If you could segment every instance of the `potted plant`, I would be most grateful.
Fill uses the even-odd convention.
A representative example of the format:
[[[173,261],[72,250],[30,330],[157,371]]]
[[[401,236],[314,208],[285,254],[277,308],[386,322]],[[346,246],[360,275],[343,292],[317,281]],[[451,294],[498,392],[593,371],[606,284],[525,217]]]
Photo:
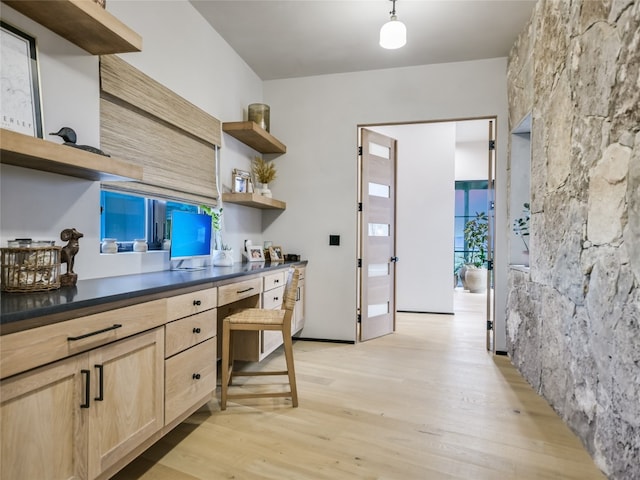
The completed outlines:
[[[488,218],[486,212],[476,212],[476,216],[465,224],[464,234],[466,244],[469,254],[466,266],[467,267],[464,278],[468,288],[471,293],[480,293],[486,290],[487,271],[485,267],[487,256],[488,224]]]
[[[223,209],[221,208],[217,210],[212,207],[205,205],[201,205],[200,207],[203,212],[211,216],[212,228],[212,244],[213,256],[212,258],[214,266],[229,266],[233,265],[233,252],[231,247],[223,243],[221,238],[222,218]]]
[[[256,183],[261,183],[260,194],[270,198],[271,196],[271,192],[268,187],[268,184],[276,178],[276,170],[272,162],[267,161],[259,157],[254,157],[254,160],[252,164],[252,171],[255,177]]]
[[[523,216],[515,219],[513,223],[513,230],[516,236],[520,237],[525,247],[524,253],[529,254],[529,247],[527,242],[524,238],[529,236],[530,207],[530,203],[524,203],[522,212]]]

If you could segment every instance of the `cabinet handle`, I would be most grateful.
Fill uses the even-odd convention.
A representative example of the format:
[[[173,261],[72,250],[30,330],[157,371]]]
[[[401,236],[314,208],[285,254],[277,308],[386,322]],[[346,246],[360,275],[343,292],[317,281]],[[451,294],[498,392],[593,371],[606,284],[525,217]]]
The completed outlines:
[[[194,329],[193,327],[193,333],[196,334],[197,334],[201,333],[201,329],[199,327],[195,327]]]
[[[198,373],[194,373],[192,376],[192,379],[199,380],[201,377],[202,376]]]
[[[114,324],[113,326],[85,334],[79,336],[73,337],[68,337],[67,340],[70,341],[74,341],[86,338],[92,336],[96,335],[120,328],[123,326],[120,324]]]
[[[280,282],[280,280],[279,279],[275,279],[274,282],[275,284],[276,282],[276,284]]]
[[[275,301],[278,301],[279,299],[279,297],[275,296],[277,297],[273,297],[274,302]]]
[[[79,408],[89,408],[90,406],[90,370],[81,369],[81,375],[85,375],[85,402],[79,406],[81,407]]]
[[[199,300],[194,300],[193,303],[194,306],[199,306],[201,305],[201,301]]]
[[[254,287],[250,287],[248,288],[243,290],[239,290],[236,292],[237,294],[244,293],[248,292],[254,289]]]
[[[99,365],[97,364],[93,366],[98,370],[98,385],[99,391],[98,396],[93,399],[96,401],[102,401],[104,400],[103,393],[104,395],[103,374],[103,365]]]

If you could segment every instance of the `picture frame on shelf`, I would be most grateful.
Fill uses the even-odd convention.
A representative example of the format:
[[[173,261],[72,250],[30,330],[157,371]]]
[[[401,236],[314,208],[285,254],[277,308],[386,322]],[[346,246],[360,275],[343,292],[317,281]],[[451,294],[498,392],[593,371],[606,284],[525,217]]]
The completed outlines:
[[[278,246],[270,246],[269,249],[269,253],[270,261],[275,262],[283,261],[284,259],[284,255],[282,251],[282,247]]]
[[[254,190],[250,172],[236,169],[234,169],[232,173],[232,193],[253,193]]]
[[[42,112],[38,63],[35,38],[5,22],[0,20],[0,56],[2,57],[3,69],[0,104],[0,126],[5,129],[31,136],[38,138],[43,138]]]
[[[249,245],[247,248],[247,257],[250,262],[265,262],[264,252],[262,246],[256,245]]]

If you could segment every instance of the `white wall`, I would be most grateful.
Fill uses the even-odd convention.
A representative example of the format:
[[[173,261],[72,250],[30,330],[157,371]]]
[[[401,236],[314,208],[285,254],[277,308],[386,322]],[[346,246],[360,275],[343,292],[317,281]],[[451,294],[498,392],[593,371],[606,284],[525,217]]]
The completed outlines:
[[[455,180],[461,181],[480,180],[487,180],[488,172],[488,134],[487,138],[483,141],[457,142],[455,148]]]
[[[156,2],[107,1],[107,9],[143,37],[143,52],[119,55],[125,60],[207,112],[224,121],[242,120],[247,104],[262,100],[262,82],[188,2],[180,0]],[[161,269],[166,266],[166,253],[99,255],[99,183],[2,165],[0,171],[0,243],[16,236],[58,240],[61,229],[72,226],[84,233],[75,267],[80,279],[126,274]],[[45,133],[66,125],[76,129],[79,143],[99,146],[99,82],[98,59],[3,4],[2,19],[37,37]],[[242,240],[249,237],[261,242],[261,216],[259,211],[233,205],[225,205],[224,241],[232,245],[239,262]],[[222,184],[229,185],[232,167],[248,169],[254,151],[224,134],[221,155]],[[60,142],[60,138],[46,136],[48,140]]]
[[[471,118],[496,115],[498,119],[498,169],[505,169],[507,129],[506,58],[477,61],[269,81],[264,84],[265,102],[271,105],[271,130],[287,145],[288,153],[277,160],[279,175],[272,188],[274,196],[288,202],[288,209],[273,223],[266,225],[265,237],[282,244],[287,251],[301,253],[308,259],[306,325],[302,336],[319,338],[349,340],[355,339],[356,297],[356,229],[357,125]],[[497,288],[505,288],[506,260],[498,257],[496,264],[498,277]],[[501,292],[496,323],[496,329],[504,328],[504,296]],[[505,209],[497,204],[498,231],[506,232]],[[341,247],[328,246],[328,235],[341,234]],[[504,196],[506,179],[497,178],[498,191]],[[504,237],[497,240],[497,251],[505,251]]]
[[[451,278],[453,270],[454,212],[455,122],[443,123],[414,124],[378,127],[371,127],[376,131],[398,140],[397,177],[397,235],[396,254],[400,259],[396,268],[396,310],[423,312],[453,313],[453,287],[445,279]]]

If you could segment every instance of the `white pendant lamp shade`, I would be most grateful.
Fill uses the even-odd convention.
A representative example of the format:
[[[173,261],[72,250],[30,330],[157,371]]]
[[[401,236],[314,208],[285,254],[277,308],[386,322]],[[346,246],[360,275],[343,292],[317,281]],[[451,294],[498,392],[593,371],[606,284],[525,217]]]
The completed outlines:
[[[380,46],[386,49],[397,49],[403,47],[406,43],[406,26],[401,21],[397,20],[396,16],[392,14],[391,20],[383,25],[380,30]]]

